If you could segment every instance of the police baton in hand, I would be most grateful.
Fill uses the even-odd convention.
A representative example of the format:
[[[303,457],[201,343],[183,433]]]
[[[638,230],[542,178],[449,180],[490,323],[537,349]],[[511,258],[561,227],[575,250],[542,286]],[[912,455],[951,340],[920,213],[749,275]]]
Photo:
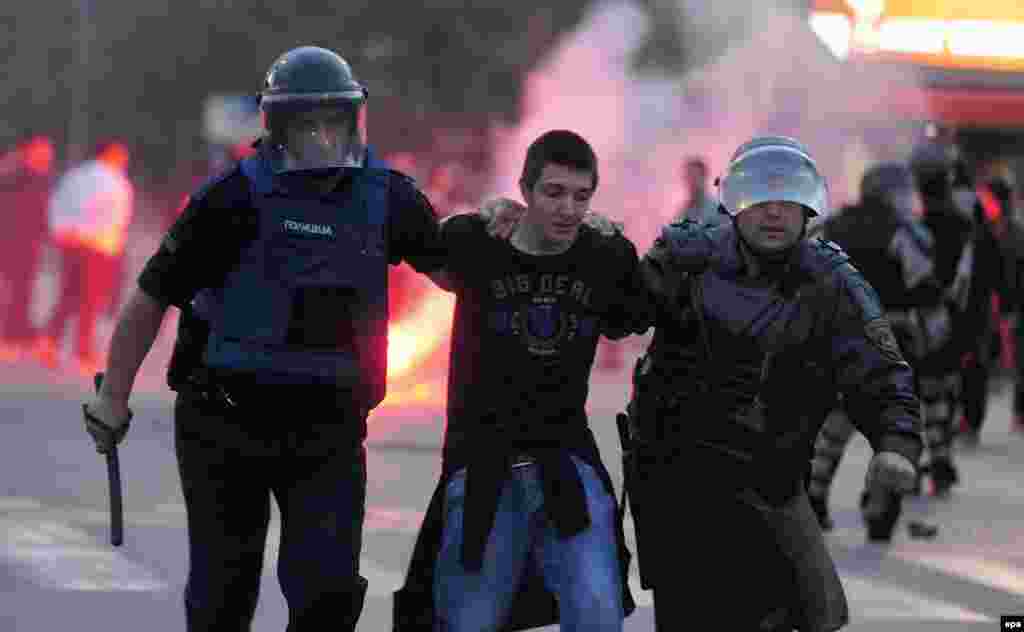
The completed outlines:
[[[627,413],[617,413],[616,418],[616,424],[618,431],[622,453],[623,479],[622,497],[620,504],[620,512],[624,513],[628,504],[632,512],[635,524],[637,518],[636,483],[636,462],[635,443],[630,430],[630,419]]]
[[[117,445],[114,441],[105,454],[107,466],[109,488],[110,508],[110,541],[113,546],[120,546],[123,541],[123,500],[121,479]],[[101,371],[94,375],[94,385],[97,392],[99,392],[104,375]]]

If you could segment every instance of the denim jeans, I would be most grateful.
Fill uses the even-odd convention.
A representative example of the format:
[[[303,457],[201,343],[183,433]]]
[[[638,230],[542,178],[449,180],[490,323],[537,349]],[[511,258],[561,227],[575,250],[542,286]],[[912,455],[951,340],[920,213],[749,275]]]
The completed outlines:
[[[434,598],[437,615],[435,629],[439,632],[475,632],[496,631],[507,618],[511,604],[528,564],[534,559],[547,587],[559,602],[560,629],[564,631],[621,631],[623,627],[622,582],[618,557],[616,502],[591,466],[573,456],[574,462],[584,487],[591,524],[586,530],[568,538],[562,538],[546,516],[539,465],[531,464],[513,468],[504,484],[493,526],[488,538],[481,573],[467,572],[460,560],[466,479],[465,470],[454,473],[446,489],[444,530],[435,569]]]

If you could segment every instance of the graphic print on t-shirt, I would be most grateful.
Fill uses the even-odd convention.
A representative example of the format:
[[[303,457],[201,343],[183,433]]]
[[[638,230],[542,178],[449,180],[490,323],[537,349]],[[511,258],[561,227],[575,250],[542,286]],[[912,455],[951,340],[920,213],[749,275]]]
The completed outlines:
[[[580,337],[587,338],[593,336],[596,329],[596,317],[585,315],[591,306],[592,289],[585,281],[568,274],[537,273],[522,273],[491,280],[489,284],[494,307],[490,315],[490,326],[496,334],[518,337],[531,355],[548,356],[559,353],[563,345]]]

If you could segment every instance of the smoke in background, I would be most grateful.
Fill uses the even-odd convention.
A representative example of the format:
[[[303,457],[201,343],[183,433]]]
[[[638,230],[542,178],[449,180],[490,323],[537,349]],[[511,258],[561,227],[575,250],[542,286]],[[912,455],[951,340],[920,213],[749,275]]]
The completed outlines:
[[[518,199],[517,181],[528,144],[546,130],[567,127],[589,139],[600,159],[602,181],[593,208],[625,223],[627,233],[643,252],[661,227],[675,215],[686,197],[681,182],[681,162],[691,155],[703,156],[714,180],[738,146],[756,134],[783,134],[795,137],[808,145],[829,181],[834,207],[856,198],[860,174],[873,161],[906,157],[913,132],[910,125],[885,119],[886,96],[897,90],[923,104],[916,77],[908,72],[837,60],[808,26],[804,15],[768,2],[757,2],[680,0],[673,2],[598,1],[581,23],[527,79],[520,126],[500,131],[496,143],[494,193]],[[680,71],[667,64],[658,69],[635,64],[634,56],[657,25],[667,18],[678,20],[677,33],[714,32],[716,38],[682,44],[677,47],[705,64]]]

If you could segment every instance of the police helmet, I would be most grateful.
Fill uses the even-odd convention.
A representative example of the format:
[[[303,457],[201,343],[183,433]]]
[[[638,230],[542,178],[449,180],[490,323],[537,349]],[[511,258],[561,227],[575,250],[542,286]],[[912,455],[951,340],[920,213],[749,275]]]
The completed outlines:
[[[952,145],[933,139],[929,139],[915,145],[912,149],[909,161],[911,168],[916,171],[925,171],[929,170],[940,171],[952,171],[956,158],[956,150]]]
[[[882,199],[895,193],[899,193],[913,191],[915,185],[913,176],[910,169],[902,162],[884,162],[872,166],[866,170],[861,179],[860,191],[862,199]]]
[[[724,175],[717,180],[722,205],[731,217],[735,217],[752,206],[766,202],[792,202],[803,206],[811,217],[824,217],[828,212],[828,194],[826,182],[806,147],[794,139],[782,136],[764,136],[755,138],[740,146],[732,157]]]
[[[335,52],[315,46],[303,46],[288,51],[274,61],[266,75],[260,101],[266,131],[274,148],[280,152],[278,171],[296,171],[357,165],[361,163],[366,145],[365,108],[368,95],[367,89],[355,78],[349,64]]]
[[[933,139],[929,139],[914,146],[909,159],[910,167],[922,192],[928,195],[945,195],[951,190],[955,174],[956,150],[951,144]]]

